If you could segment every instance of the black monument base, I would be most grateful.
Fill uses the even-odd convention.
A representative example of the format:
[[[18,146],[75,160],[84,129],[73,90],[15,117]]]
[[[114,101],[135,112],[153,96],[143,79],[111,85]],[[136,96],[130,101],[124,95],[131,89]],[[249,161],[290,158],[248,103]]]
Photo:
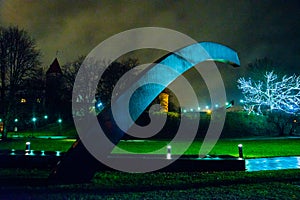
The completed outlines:
[[[0,152],[0,168],[35,168],[48,169],[52,169],[60,160],[64,154],[58,151],[37,151],[29,150],[31,151],[19,150],[3,150],[1,151]]]
[[[203,158],[200,158],[196,155],[186,155],[180,156],[172,155],[171,160],[173,159],[176,160],[166,167],[157,171],[172,172],[181,172],[222,171],[245,171],[245,160],[243,159],[225,155],[223,156],[213,157],[207,156]],[[64,153],[57,152],[53,151],[48,151],[44,152],[40,151],[29,151],[27,152],[23,150],[15,151],[8,150],[0,152],[0,168],[46,168],[50,169],[54,167],[57,163],[64,155]],[[122,163],[122,160],[129,160],[139,162],[144,159],[151,160],[154,162],[166,162],[171,161],[166,158],[166,155],[135,154],[113,154],[107,157],[113,162],[117,162]],[[113,171],[115,170],[99,162],[95,162],[93,168],[97,168],[97,171]],[[81,163],[77,163],[77,165],[82,165],[86,166],[86,162]],[[97,165],[98,167],[94,166]]]
[[[198,155],[189,155],[177,156],[175,155],[170,158],[176,160],[169,165],[157,171],[166,172],[203,172],[226,171],[245,171],[246,169],[245,164],[245,160],[241,158],[238,158],[230,156],[224,155],[216,157],[207,156],[200,159]],[[138,154],[113,154],[108,157],[114,162],[122,163],[122,160],[137,162],[141,161],[144,159],[150,160],[154,162],[169,162],[165,155],[160,155]],[[98,171],[113,171],[115,170],[102,164],[100,164]]]

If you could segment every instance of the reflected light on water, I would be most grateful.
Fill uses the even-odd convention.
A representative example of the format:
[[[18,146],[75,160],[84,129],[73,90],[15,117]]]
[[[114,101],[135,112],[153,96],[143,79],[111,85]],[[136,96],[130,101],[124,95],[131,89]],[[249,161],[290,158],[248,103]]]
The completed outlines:
[[[290,169],[300,169],[300,157],[278,157],[274,158],[265,158],[247,159],[246,162],[246,167],[247,171],[251,172],[254,171],[271,170]]]

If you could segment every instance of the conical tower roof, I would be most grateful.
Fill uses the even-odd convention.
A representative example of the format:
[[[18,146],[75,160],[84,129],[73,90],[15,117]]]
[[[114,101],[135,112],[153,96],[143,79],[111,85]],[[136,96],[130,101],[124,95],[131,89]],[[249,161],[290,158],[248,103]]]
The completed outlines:
[[[62,71],[59,63],[57,58],[56,57],[50,66],[46,73],[46,75],[51,74],[62,74]]]

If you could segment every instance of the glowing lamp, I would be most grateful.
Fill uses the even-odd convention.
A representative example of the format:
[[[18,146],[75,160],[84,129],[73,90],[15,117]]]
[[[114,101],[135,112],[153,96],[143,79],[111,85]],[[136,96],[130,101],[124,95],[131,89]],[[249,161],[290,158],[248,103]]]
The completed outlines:
[[[171,159],[171,145],[168,145],[167,148],[167,157],[165,158],[170,159]]]
[[[11,152],[10,156],[11,155],[17,155],[15,153],[15,149],[12,149]]]
[[[30,149],[30,142],[26,142],[25,145],[26,143],[25,149],[25,153],[26,151],[25,155],[29,155]]]
[[[244,145],[240,144],[238,145],[239,157],[239,158],[243,158],[243,146]]]
[[[213,111],[209,109],[205,112],[208,114],[211,114],[212,112]]]

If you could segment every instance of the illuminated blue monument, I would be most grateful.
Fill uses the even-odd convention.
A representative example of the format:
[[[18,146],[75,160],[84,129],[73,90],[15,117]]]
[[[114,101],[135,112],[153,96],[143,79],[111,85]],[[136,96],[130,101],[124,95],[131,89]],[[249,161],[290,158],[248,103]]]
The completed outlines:
[[[199,43],[193,44],[166,55],[153,64],[145,70],[140,78],[133,83],[132,86],[116,99],[112,103],[112,107],[107,107],[97,116],[102,129],[104,130],[105,134],[114,145],[109,147],[108,152],[111,152],[114,147],[120,140],[123,136],[125,132],[129,130],[134,124],[134,123],[145,110],[161,92],[179,76],[199,63],[206,61],[216,61],[232,65],[237,68],[240,64],[237,53],[228,47],[216,43],[206,42]],[[99,161],[94,158],[87,150],[80,139],[74,144],[54,170],[50,176],[51,180],[66,182],[79,182],[91,180],[99,165]],[[129,98],[134,99],[134,106],[129,105],[129,109],[124,106],[124,101],[128,101]],[[141,96],[138,92],[134,92],[143,85],[143,93]],[[150,82],[154,82],[159,84],[145,84]],[[117,127],[115,120],[119,122]],[[112,113],[117,113],[113,117]],[[92,128],[88,131],[93,132]]]

